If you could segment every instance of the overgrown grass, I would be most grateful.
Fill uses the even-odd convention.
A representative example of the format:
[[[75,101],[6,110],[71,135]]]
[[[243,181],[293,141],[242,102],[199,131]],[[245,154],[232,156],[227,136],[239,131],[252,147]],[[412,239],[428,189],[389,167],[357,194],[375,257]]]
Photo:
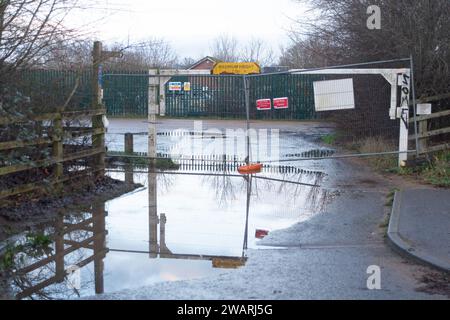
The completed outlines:
[[[394,173],[399,175],[412,177],[429,184],[439,187],[450,188],[450,150],[445,150],[431,155],[427,160],[419,162],[417,161],[415,165],[411,164],[405,167],[398,167],[398,155],[382,155],[364,158],[376,171]],[[389,141],[379,137],[371,137],[352,143],[348,148],[354,149],[360,153],[380,153],[388,151],[393,151],[398,148],[393,141]]]
[[[414,166],[398,168],[399,167],[393,167],[387,170],[387,171],[401,175],[414,177],[425,182],[438,187],[449,188],[450,186],[450,150],[445,150],[432,155],[429,159],[418,165]]]
[[[360,153],[383,153],[383,152],[395,150],[395,146],[393,142],[384,139],[380,137],[370,137],[356,143],[355,144],[357,148]],[[387,170],[396,166],[397,164],[397,155],[380,155],[366,158],[370,165],[377,170],[382,171]]]

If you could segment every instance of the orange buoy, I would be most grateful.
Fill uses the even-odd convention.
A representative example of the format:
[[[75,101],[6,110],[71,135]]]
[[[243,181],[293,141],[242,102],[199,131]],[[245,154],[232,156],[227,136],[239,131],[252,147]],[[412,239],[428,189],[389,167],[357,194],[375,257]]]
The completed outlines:
[[[255,164],[251,164],[238,167],[238,172],[241,174],[252,174],[261,172],[263,165],[264,164],[257,163]]]

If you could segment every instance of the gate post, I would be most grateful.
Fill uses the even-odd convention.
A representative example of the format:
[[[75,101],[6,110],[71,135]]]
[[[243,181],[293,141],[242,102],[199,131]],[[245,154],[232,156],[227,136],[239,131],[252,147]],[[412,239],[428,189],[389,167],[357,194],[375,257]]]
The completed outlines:
[[[409,139],[408,135],[409,123],[409,112],[410,88],[410,72],[409,70],[400,76],[399,82],[401,86],[401,98],[400,107],[397,112],[398,112],[397,117],[400,118],[400,124],[399,147],[399,167],[405,167],[408,155],[408,143]]]
[[[159,80],[157,76],[159,70],[153,69],[149,71],[148,106],[148,153],[147,155],[150,159],[150,169],[154,169],[156,162],[156,138],[157,134],[156,129],[156,115],[158,107],[158,96]]]
[[[102,108],[101,80],[102,82],[101,75],[102,69],[101,65],[102,57],[102,43],[99,41],[94,42],[93,56],[92,93],[93,93],[92,100],[92,109],[97,110]],[[101,134],[96,134],[92,136],[92,145],[94,149],[100,149],[103,151],[95,157],[96,161],[96,169],[100,169],[95,176],[100,177],[104,175],[105,161],[105,141],[104,132],[103,115],[96,115],[92,117],[92,125],[93,129],[103,129]]]
[[[246,144],[247,152],[246,159],[245,161],[247,165],[250,163],[250,111],[250,100],[249,93],[250,87],[248,76],[247,78],[244,74],[243,78],[244,88],[245,105],[246,111],[246,120],[247,124],[246,135]]]
[[[54,177],[55,187],[58,191],[58,192],[62,191],[62,184],[60,180],[62,179],[64,173],[63,166],[63,160],[64,156],[63,151],[63,127],[62,112],[58,110],[58,115],[53,121],[53,134],[52,138],[53,142],[52,147],[52,154],[55,161]]]

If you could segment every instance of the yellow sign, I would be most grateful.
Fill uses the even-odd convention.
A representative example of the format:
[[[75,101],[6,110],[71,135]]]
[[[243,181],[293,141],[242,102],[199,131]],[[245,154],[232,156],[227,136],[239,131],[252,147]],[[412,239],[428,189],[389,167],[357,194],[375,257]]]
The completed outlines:
[[[191,83],[189,82],[184,82],[183,90],[186,91],[191,91]]]
[[[258,64],[254,62],[220,62],[216,63],[211,73],[215,75],[226,74],[239,74],[243,75],[248,74],[260,74],[260,68]]]

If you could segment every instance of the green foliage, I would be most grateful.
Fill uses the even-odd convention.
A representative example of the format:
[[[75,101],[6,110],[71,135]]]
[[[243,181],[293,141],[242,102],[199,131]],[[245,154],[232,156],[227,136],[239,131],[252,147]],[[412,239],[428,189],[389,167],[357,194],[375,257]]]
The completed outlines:
[[[428,165],[423,168],[421,174],[426,182],[436,186],[441,187],[450,188],[450,151],[446,150],[448,151],[441,152],[435,155]]]
[[[439,187],[450,188],[450,151],[447,150],[437,153],[428,161],[420,165],[407,167],[392,167],[385,170],[388,172],[393,173],[404,176],[413,176],[430,184]]]
[[[337,137],[335,134],[326,134],[328,135],[321,136],[321,138],[322,142],[329,145],[333,145],[336,141]]]
[[[0,270],[10,270],[17,267],[19,264],[24,262],[24,257],[27,256],[35,258],[38,258],[46,254],[49,254],[52,250],[51,246],[52,242],[51,238],[43,233],[30,233],[25,236],[25,242],[12,245],[8,245],[3,255],[0,260]]]
[[[392,189],[391,189],[387,196],[387,200],[385,204],[385,206],[392,207],[395,195],[396,192],[400,190],[398,188],[394,188]]]

